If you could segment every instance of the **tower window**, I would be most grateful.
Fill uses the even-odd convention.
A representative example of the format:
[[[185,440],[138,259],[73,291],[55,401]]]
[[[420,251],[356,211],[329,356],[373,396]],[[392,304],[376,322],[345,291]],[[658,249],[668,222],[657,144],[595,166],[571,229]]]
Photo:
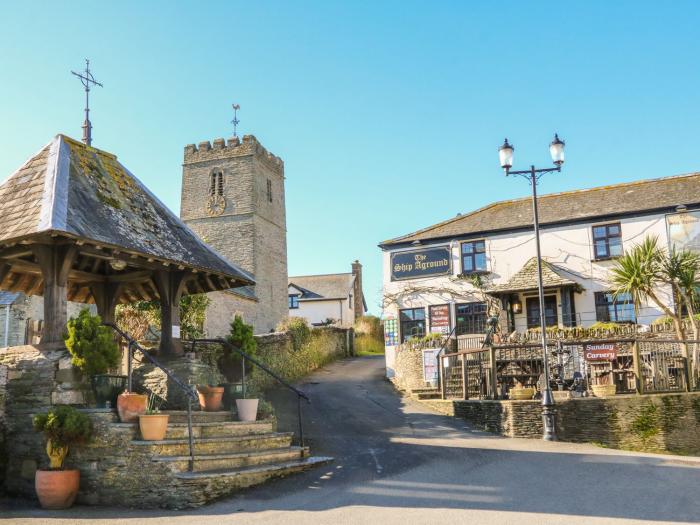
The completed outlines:
[[[211,173],[209,192],[210,196],[223,196],[224,185],[223,172],[219,171]]]
[[[272,195],[272,183],[270,179],[267,179],[267,196],[268,202],[272,203],[273,202]]]

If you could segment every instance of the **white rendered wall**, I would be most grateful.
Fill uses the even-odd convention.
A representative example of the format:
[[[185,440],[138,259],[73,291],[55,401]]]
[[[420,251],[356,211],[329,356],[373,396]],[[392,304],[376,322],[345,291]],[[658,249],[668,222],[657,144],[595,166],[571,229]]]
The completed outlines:
[[[611,288],[607,281],[609,269],[615,264],[614,260],[606,261],[593,261],[592,225],[620,222],[624,250],[640,242],[648,235],[658,235],[660,246],[667,247],[668,243],[665,215],[658,214],[642,217],[624,218],[617,221],[591,222],[541,230],[541,245],[543,258],[571,273],[570,278],[580,284],[585,291],[574,295],[575,309],[581,326],[589,326],[595,322],[594,292],[607,290]],[[408,251],[436,246],[450,245],[452,256],[452,276],[446,276],[391,282],[390,259],[391,251],[383,251],[383,280],[385,297],[408,291],[415,287],[430,288],[434,291],[421,291],[400,297],[396,302],[385,307],[384,316],[397,316],[399,308],[423,307],[432,304],[457,303],[479,301],[480,296],[467,281],[454,281],[461,271],[460,252],[460,241],[420,245],[393,251]],[[478,237],[464,241],[485,239],[488,276],[496,284],[506,283],[531,258],[535,256],[534,233],[528,232],[498,234]],[[663,314],[654,304],[641,304],[638,319],[639,324],[648,324]],[[526,327],[525,301],[523,301],[523,313],[515,316],[516,328],[523,331]],[[659,297],[669,305],[673,304],[670,289],[664,287],[658,290]],[[557,295],[559,318],[561,324],[561,296]],[[451,320],[454,325],[454,307]]]
[[[328,318],[340,321],[338,325],[349,327],[353,325],[354,321],[354,313],[352,309],[348,307],[349,301],[346,299],[337,299],[333,300],[313,300],[315,301],[303,300],[299,300],[299,308],[289,309],[289,317],[305,317],[311,325],[325,322]]]

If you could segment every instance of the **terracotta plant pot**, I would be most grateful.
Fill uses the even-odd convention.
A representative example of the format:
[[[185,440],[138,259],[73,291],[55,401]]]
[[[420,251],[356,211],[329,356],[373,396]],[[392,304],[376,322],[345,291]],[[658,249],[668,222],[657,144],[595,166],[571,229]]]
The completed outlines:
[[[530,387],[524,388],[511,388],[509,391],[509,399],[514,400],[531,400],[535,393],[535,389]]]
[[[603,385],[592,385],[592,390],[595,397],[608,397],[616,395],[616,384],[605,384]]]
[[[138,422],[138,416],[145,413],[147,406],[148,396],[129,392],[124,392],[117,397],[117,409],[121,422]]]
[[[209,412],[220,411],[222,408],[222,399],[224,392],[224,387],[214,387],[201,385],[197,385],[197,390],[199,398],[200,406],[203,410]]]
[[[46,509],[65,509],[72,506],[77,496],[80,483],[80,470],[37,470],[35,474],[35,489],[41,506]]]
[[[257,399],[236,399],[236,405],[237,409],[238,417],[240,421],[252,422],[256,420],[257,416],[257,412],[259,400]]]
[[[169,414],[152,414],[148,415],[144,414],[139,416],[139,425],[142,437],[145,440],[160,440],[164,439],[167,432],[167,428],[169,419]]]

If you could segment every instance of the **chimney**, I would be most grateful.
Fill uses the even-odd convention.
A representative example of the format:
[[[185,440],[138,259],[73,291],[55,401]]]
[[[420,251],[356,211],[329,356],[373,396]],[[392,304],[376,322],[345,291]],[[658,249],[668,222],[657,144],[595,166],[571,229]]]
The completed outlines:
[[[353,296],[354,305],[353,303],[355,319],[356,319],[364,315],[363,293],[362,282],[362,266],[358,259],[352,263],[352,273],[355,277]]]

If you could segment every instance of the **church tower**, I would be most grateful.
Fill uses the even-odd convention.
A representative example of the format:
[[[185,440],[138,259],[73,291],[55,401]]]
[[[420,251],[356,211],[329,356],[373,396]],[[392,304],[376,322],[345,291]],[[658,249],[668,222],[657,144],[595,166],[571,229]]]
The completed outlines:
[[[212,304],[208,310],[206,330],[210,336],[222,336],[228,332],[228,325],[236,313],[241,314],[246,322],[253,325],[256,333],[270,332],[287,314],[287,266],[286,221],[283,160],[269,153],[253,135],[245,135],[242,140],[235,136],[226,142],[222,139],[185,146],[184,155],[181,206],[181,219],[209,245],[231,262],[254,275],[257,284],[252,290],[237,290],[211,294]]]

